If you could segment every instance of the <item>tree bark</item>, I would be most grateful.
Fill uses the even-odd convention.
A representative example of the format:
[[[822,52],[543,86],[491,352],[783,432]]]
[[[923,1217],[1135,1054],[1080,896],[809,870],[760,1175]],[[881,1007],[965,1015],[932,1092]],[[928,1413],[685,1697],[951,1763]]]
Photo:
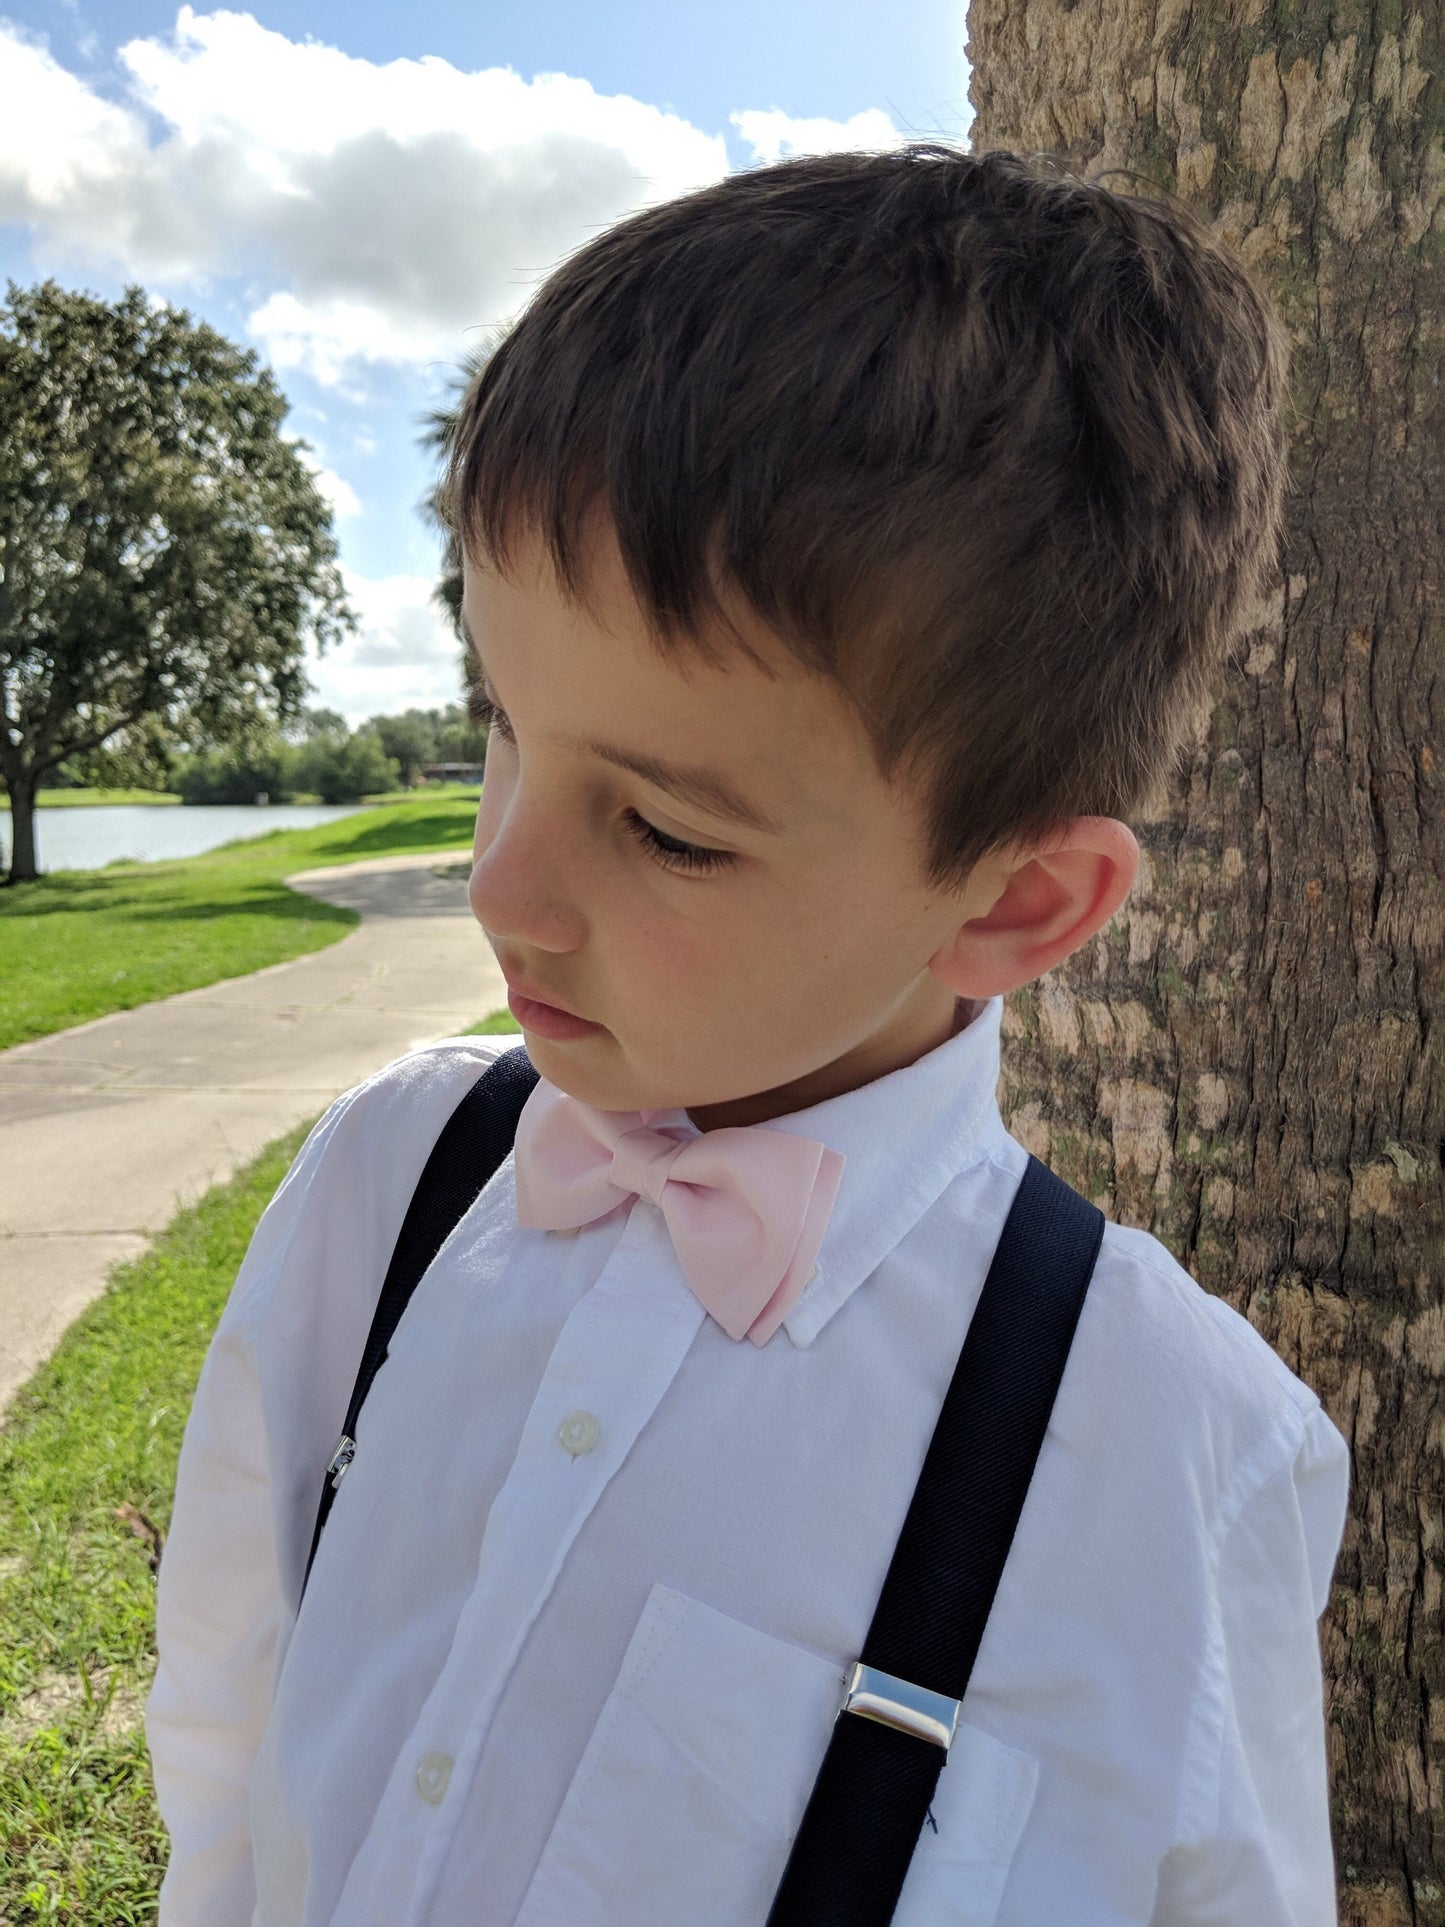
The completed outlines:
[[[10,858],[6,884],[36,880],[35,807],[38,784],[32,775],[12,780],[9,792],[10,808]]]
[[[1349,1927],[1445,1922],[1445,1538],[1441,1500],[1445,1086],[1431,1038],[1441,1005],[1445,893],[1436,745],[1441,717],[1445,277],[1444,13],[1409,1],[1239,0],[1211,9],[1162,0],[971,0],[973,148],[1057,153],[1088,175],[1128,166],[1186,200],[1251,262],[1292,336],[1295,401],[1293,487],[1280,579],[1228,673],[1220,703],[1156,819],[1136,826],[1146,860],[1121,914],[1066,965],[1008,1000],[1002,1106],[1014,1133],[1119,1221],[1151,1228],[1205,1286],[1232,1301],[1316,1391],[1354,1449],[1354,1499],[1323,1637],[1341,1917]]]

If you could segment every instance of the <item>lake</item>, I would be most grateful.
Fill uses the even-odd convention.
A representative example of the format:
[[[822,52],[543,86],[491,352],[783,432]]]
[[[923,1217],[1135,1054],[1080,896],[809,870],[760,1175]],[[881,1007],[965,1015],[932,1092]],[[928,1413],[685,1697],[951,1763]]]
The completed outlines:
[[[36,811],[37,864],[42,873],[62,869],[96,870],[117,859],[150,861],[196,855],[230,841],[263,835],[271,831],[315,825],[354,813],[363,805],[262,805],[128,805],[43,808]],[[0,808],[0,868],[8,867],[10,846],[9,808]]]

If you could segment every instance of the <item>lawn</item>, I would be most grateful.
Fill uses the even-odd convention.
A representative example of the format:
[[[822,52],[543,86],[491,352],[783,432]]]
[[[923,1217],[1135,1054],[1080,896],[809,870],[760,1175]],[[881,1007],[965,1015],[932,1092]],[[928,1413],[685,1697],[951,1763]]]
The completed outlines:
[[[108,1291],[72,1327],[53,1356],[12,1403],[0,1439],[0,1848],[0,1920],[11,1926],[123,1927],[152,1921],[165,1841],[153,1803],[140,1715],[153,1667],[154,1558],[168,1520],[180,1438],[202,1358],[256,1220],[305,1135],[305,1125],[271,1146],[254,1163],[178,1217],[144,1257],[115,1271]]]
[[[204,1353],[257,1219],[310,1127],[302,1124],[174,1220],[145,1256],[114,1271],[106,1293],[76,1321],[50,1360],[14,1399],[0,1433],[0,1924],[12,1927],[136,1927],[153,1921],[166,1840],[155,1810],[141,1721],[154,1665],[154,1573],[169,1523],[175,1468],[184,1423]],[[516,1032],[510,1013],[501,1010],[470,1028],[477,1033]]]
[[[463,1035],[484,1035],[520,1033],[520,1027],[512,1016],[509,1010],[502,1010],[491,1014],[485,1019],[468,1027]]]
[[[474,790],[408,796],[309,829],[277,831],[192,858],[149,864],[121,863],[96,871],[54,872],[32,883],[0,888],[0,1049],[98,1017],[280,962],[334,943],[359,921],[355,913],[286,889],[282,879],[295,871],[412,851],[456,849],[470,844],[478,793]]]
[[[178,793],[119,788],[107,789],[66,789],[42,790],[36,800],[39,808],[60,808],[94,806],[141,805],[177,805],[182,800]],[[0,807],[8,807],[8,799],[0,791]]]

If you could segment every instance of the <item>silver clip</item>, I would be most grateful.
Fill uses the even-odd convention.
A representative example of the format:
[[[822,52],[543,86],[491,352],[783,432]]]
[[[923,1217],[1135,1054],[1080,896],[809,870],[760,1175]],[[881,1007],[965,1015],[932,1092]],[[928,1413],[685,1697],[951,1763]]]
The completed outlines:
[[[850,1712],[907,1733],[948,1750],[953,1739],[960,1711],[960,1702],[860,1663],[854,1664],[840,1712]]]
[[[332,1490],[338,1489],[343,1478],[354,1458],[356,1450],[356,1441],[344,1433],[340,1437],[326,1469],[331,1478]]]

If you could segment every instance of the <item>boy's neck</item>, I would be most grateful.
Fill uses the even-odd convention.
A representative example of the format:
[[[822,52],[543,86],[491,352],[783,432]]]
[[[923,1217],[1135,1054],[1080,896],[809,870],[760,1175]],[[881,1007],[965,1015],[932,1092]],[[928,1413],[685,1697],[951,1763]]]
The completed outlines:
[[[956,998],[945,991],[941,1000],[925,1010],[904,1013],[906,1020],[886,1027],[853,1050],[797,1080],[751,1096],[687,1110],[690,1119],[701,1131],[758,1124],[799,1111],[873,1082],[920,1059],[968,1026],[983,1007],[983,1000]]]

